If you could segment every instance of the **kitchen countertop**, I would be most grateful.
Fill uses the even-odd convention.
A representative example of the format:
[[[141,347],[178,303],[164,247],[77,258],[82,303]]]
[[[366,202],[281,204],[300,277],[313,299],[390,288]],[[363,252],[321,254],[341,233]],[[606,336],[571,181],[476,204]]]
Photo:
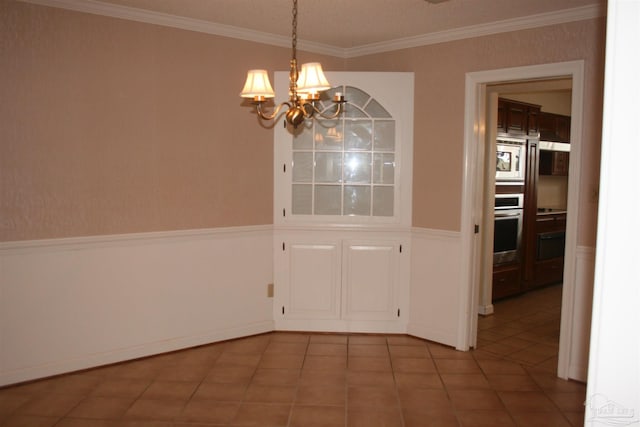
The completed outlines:
[[[552,208],[537,208],[537,215],[544,215],[561,214],[565,214],[567,213],[566,209]]]

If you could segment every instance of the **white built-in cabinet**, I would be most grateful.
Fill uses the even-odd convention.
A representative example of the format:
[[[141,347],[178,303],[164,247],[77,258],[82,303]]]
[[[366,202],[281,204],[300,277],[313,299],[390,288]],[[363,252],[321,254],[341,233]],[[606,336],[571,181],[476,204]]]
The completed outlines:
[[[413,136],[413,73],[326,73],[334,86],[326,97],[330,99],[333,92],[343,92],[347,101],[346,111],[340,119],[308,121],[296,131],[275,125],[274,158],[274,317],[276,330],[401,333],[407,332],[409,296],[412,140]],[[276,93],[287,93],[288,73],[276,73]],[[320,103],[320,108],[332,109],[331,102]]]

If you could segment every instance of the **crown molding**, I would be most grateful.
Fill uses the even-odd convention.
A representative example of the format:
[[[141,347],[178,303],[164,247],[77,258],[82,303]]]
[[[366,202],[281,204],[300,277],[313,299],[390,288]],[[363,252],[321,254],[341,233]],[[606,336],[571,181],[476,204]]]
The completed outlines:
[[[606,15],[605,7],[598,5],[586,6],[465,27],[348,48],[344,48],[302,40],[298,40],[297,49],[346,59],[361,56],[470,38],[528,29],[564,23],[597,18]],[[292,45],[289,37],[201,20],[108,3],[95,0],[19,0],[29,3],[140,22],[198,32],[287,48]]]
[[[599,5],[586,6],[511,19],[464,27],[383,42],[366,45],[345,49],[344,57],[349,58],[403,49],[435,44],[508,32],[516,31],[597,18],[606,15],[605,8]]]

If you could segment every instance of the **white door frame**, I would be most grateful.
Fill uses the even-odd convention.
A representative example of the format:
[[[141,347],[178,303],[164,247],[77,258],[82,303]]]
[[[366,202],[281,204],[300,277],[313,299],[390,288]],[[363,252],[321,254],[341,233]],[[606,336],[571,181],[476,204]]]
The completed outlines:
[[[482,224],[483,210],[483,190],[485,127],[487,113],[486,108],[486,85],[518,81],[557,78],[572,78],[571,142],[572,158],[577,159],[571,162],[569,173],[565,261],[564,266],[558,376],[562,378],[568,379],[571,350],[571,338],[574,332],[573,317],[573,304],[576,285],[576,276],[575,272],[577,241],[577,229],[579,202],[579,182],[581,161],[584,78],[584,60],[501,69],[467,73],[465,84],[465,107],[463,177],[461,223],[462,251],[462,275],[459,314],[458,348],[464,350],[475,347],[477,335],[477,312],[480,283],[481,234],[474,234],[474,224]]]

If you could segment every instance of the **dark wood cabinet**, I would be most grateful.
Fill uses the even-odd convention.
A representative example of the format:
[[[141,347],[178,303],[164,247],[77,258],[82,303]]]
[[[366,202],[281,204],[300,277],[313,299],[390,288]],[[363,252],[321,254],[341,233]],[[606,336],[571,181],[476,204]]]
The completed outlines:
[[[521,293],[521,268],[519,263],[505,265],[495,266],[493,271],[492,288],[492,296],[493,300],[515,295]]]
[[[566,220],[566,213],[544,213],[539,215],[536,220],[536,252],[529,255],[534,259],[533,280],[528,283],[527,287],[532,288],[550,285],[561,282],[563,278]]]
[[[552,113],[540,112],[538,118],[540,139],[544,141],[563,142],[570,142],[571,117]]]
[[[533,135],[537,135],[539,131],[539,122],[540,106],[500,98],[498,101],[497,130],[499,134],[514,136]]]
[[[542,150],[540,151],[539,174],[542,175],[567,176],[569,169],[569,152]]]

